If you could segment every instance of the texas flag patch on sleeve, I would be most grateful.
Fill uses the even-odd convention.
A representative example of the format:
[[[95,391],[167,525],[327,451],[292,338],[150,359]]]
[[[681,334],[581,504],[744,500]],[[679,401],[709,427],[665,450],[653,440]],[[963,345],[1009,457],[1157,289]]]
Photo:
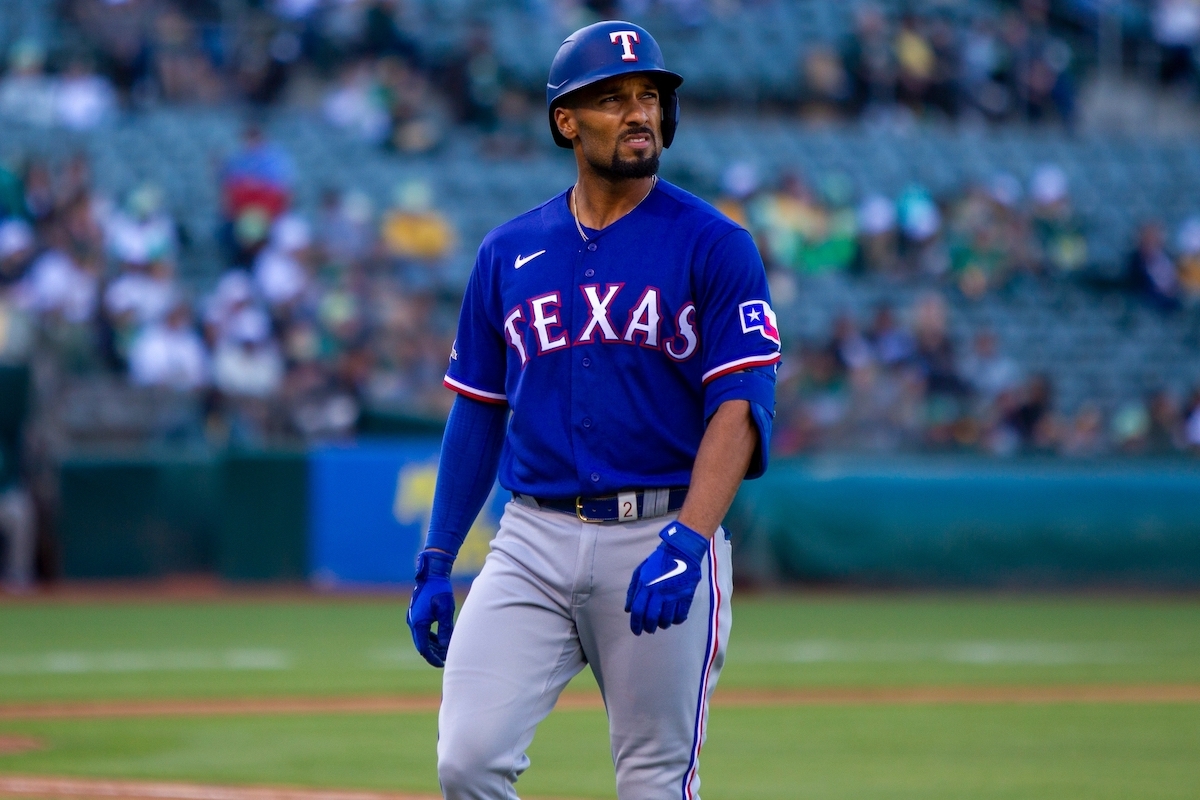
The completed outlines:
[[[753,300],[740,303],[739,308],[742,333],[758,332],[767,339],[776,344],[780,344],[780,336],[777,326],[776,316],[769,304],[763,300]]]

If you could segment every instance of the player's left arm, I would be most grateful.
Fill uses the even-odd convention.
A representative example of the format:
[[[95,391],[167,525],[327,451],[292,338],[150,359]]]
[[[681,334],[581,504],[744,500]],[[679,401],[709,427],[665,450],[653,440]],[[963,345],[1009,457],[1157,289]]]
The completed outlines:
[[[678,517],[679,522],[708,539],[714,536],[726,514],[759,446],[759,431],[752,417],[750,400],[733,399],[722,403],[711,419],[701,441],[691,477],[688,495]]]
[[[626,609],[635,635],[685,622],[701,576],[701,565],[743,479],[760,476],[766,468],[774,407],[775,367],[779,359],[780,342],[762,263],[753,242],[743,229],[725,236],[713,248],[702,272],[697,303],[701,329],[704,333],[704,405],[707,424],[694,461],[688,495],[676,521],[668,524],[660,534],[663,543],[634,571],[627,595]]]

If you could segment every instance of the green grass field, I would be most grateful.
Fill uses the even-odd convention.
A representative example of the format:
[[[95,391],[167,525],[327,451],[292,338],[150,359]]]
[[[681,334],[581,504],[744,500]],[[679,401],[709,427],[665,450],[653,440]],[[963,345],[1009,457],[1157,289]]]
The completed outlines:
[[[1106,703],[715,707],[702,770],[705,800],[824,798],[1196,798],[1200,792],[1200,703]],[[1200,602],[1185,600],[938,596],[796,596],[735,598],[735,628],[721,687],[777,689],[884,687],[1200,684]],[[174,603],[27,603],[0,605],[0,706],[70,701],[437,693],[439,676],[411,651],[401,600],[335,598],[291,601],[241,600]],[[0,755],[0,772],[436,792],[434,713],[0,720],[0,734],[34,735],[49,746],[33,753]],[[562,709],[545,721],[530,753],[533,765],[518,787],[531,796],[612,798],[614,793],[602,711]],[[586,674],[574,689],[592,691]]]

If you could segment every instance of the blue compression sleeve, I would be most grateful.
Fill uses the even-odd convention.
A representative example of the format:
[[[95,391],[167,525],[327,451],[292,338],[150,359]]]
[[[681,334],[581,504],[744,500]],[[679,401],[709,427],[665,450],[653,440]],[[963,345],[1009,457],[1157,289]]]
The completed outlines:
[[[480,402],[460,395],[456,398],[447,422],[442,445],[429,531],[425,545],[456,555],[470,528],[486,501],[496,478],[501,451],[506,432],[508,410],[506,406]]]

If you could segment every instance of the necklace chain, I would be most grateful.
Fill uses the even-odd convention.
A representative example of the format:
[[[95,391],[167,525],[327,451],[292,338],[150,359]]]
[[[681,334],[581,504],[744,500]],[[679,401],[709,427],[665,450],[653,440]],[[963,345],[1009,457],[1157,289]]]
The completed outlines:
[[[586,234],[580,222],[577,207],[577,193],[578,183],[572,189],[571,197],[572,205],[572,212],[575,223],[580,236],[585,243],[589,241],[589,237]],[[651,186],[647,193],[634,207],[635,209],[640,206],[654,189],[657,183],[658,178],[655,174],[652,178]]]

